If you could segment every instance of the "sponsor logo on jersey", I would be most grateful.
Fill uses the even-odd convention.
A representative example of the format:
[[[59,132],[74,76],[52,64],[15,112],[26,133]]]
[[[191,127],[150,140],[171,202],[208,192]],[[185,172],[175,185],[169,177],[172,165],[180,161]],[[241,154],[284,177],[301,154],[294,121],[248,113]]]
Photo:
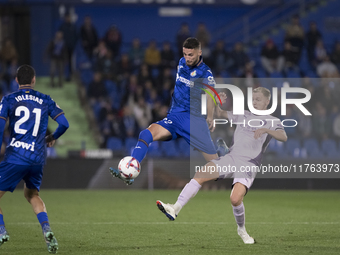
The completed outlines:
[[[15,147],[18,148],[22,147],[23,149],[27,150],[34,151],[35,142],[32,142],[32,144],[25,143],[25,142],[18,141],[17,142],[15,138],[12,138],[12,140],[9,146]]]
[[[192,77],[195,77],[197,74],[196,70],[194,70],[194,71],[190,73],[191,78]]]
[[[187,79],[181,76],[177,76],[177,80],[178,80],[183,83],[188,87],[192,87],[194,86],[194,82]]]
[[[206,79],[208,79],[208,84],[211,85],[215,85],[216,84],[214,78],[211,76],[210,76]]]

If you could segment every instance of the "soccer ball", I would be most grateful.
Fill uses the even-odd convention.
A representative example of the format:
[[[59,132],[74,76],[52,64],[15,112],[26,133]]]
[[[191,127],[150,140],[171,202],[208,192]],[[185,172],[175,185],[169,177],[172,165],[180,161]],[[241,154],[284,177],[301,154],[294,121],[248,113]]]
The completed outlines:
[[[123,177],[129,179],[133,179],[137,177],[140,173],[141,167],[139,162],[134,158],[130,156],[127,156],[122,159],[121,160],[118,165],[118,168],[122,176]]]

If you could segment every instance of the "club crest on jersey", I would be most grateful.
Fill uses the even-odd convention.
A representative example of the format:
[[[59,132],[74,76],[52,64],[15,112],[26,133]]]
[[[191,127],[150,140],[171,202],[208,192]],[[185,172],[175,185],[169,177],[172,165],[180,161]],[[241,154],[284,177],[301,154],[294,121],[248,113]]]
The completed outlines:
[[[18,148],[22,147],[23,149],[27,150],[34,151],[35,142],[32,142],[32,144],[29,144],[24,142],[16,141],[15,137],[14,139],[13,137],[12,140],[9,146],[15,147]]]
[[[191,78],[192,77],[195,77],[197,74],[196,70],[194,70],[194,71],[190,73]]]

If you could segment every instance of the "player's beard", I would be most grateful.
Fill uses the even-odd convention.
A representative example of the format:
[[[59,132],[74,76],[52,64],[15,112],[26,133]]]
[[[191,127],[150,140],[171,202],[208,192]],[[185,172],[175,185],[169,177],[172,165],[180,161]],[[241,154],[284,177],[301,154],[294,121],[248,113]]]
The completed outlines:
[[[196,60],[191,63],[193,64],[189,64],[187,60],[186,62],[186,65],[192,67],[194,66],[198,63],[199,59],[199,55]]]

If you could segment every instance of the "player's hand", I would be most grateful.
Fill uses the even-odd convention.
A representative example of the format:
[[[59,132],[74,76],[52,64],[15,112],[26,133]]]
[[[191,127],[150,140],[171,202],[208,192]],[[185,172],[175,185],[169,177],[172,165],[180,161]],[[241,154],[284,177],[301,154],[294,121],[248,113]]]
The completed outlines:
[[[226,103],[227,96],[225,92],[221,92],[218,94],[221,100],[222,104]],[[219,103],[220,103],[219,100],[215,100]]]
[[[207,117],[206,122],[207,120],[208,126],[210,131],[213,132],[215,129],[213,118]]]
[[[254,133],[254,138],[257,139],[262,135],[266,133],[267,133],[268,129],[264,128],[259,128],[261,129],[257,129]]]
[[[54,138],[52,134],[51,134],[47,136],[46,135],[45,140],[47,147],[51,147],[54,146],[56,140]]]

